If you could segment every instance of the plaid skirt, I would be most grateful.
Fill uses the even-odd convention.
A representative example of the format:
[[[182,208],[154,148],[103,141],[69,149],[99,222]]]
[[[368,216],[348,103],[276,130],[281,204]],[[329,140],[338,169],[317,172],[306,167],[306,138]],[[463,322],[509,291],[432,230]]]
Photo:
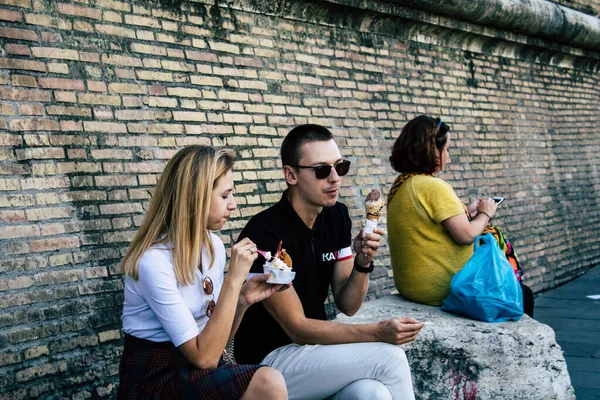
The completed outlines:
[[[125,334],[124,348],[119,369],[120,383],[117,396],[118,400],[133,399],[147,399],[160,400],[183,399],[231,400],[240,398],[246,390],[254,374],[261,366],[257,365],[250,365],[228,364],[221,359],[216,369],[196,369],[171,342],[153,342]]]

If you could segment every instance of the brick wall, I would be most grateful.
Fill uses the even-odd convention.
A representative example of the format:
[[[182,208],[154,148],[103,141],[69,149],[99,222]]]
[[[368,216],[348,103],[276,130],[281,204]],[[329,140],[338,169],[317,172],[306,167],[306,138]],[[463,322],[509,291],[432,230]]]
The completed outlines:
[[[343,155],[354,162],[350,175],[344,179],[342,199],[350,208],[356,232],[363,217],[362,197],[374,186],[386,191],[395,176],[387,161],[390,146],[404,124],[414,116],[424,112],[441,117],[453,127],[452,161],[443,177],[451,182],[464,200],[485,194],[506,196],[497,218],[518,247],[526,272],[525,280],[537,291],[555,286],[599,263],[600,183],[600,91],[598,54],[564,46],[532,47],[519,40],[509,42],[456,21],[452,29],[437,27],[434,15],[408,25],[389,15],[376,17],[349,6],[338,14],[314,5],[308,9],[278,1],[269,2],[270,10],[249,0],[218,7],[213,2],[184,4],[184,11],[140,1],[88,0],[75,1],[0,0],[0,329],[0,400],[39,397],[91,398],[114,395],[121,347],[120,320],[122,282],[117,263],[142,219],[154,185],[167,160],[184,145],[203,144],[231,147],[238,153],[235,176],[239,209],[220,235],[228,247],[251,216],[278,200],[283,187],[278,151],[283,136],[296,124],[313,122],[333,129]],[[384,245],[369,293],[370,298],[393,292],[388,252]],[[448,41],[459,27],[475,40]]]

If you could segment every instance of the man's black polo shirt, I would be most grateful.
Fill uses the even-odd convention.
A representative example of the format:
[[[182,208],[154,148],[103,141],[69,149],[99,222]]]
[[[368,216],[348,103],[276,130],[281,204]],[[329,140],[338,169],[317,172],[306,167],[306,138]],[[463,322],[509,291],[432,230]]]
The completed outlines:
[[[248,237],[255,242],[258,248],[275,254],[280,239],[293,262],[293,269],[296,273],[293,285],[302,303],[306,318],[326,320],[326,314],[324,305],[333,275],[333,267],[336,261],[352,257],[351,242],[351,222],[346,205],[338,202],[332,207],[324,208],[317,218],[312,229],[308,228],[292,207],[287,198],[289,192],[285,191],[280,201],[269,209],[263,211],[252,218],[241,233],[238,240]],[[279,347],[293,342],[259,302],[248,309],[235,336],[235,357],[237,362],[243,364],[259,364],[268,353]],[[264,258],[260,255],[252,267],[251,272],[263,272]]]

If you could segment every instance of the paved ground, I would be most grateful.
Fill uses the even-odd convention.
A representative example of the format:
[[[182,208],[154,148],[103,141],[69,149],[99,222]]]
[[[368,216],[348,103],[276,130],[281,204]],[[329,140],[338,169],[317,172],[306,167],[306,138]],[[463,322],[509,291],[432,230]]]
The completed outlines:
[[[600,295],[600,265],[580,277],[560,287],[536,296],[534,316],[537,320],[552,327],[556,333],[557,341],[563,350],[571,380],[574,387],[577,400],[600,400],[600,299],[592,299],[585,297],[591,295]]]

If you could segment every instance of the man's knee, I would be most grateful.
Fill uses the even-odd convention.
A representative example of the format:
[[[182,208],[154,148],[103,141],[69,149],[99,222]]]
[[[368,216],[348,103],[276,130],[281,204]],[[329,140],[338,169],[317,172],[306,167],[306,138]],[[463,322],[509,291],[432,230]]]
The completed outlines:
[[[382,345],[385,345],[384,351],[387,355],[387,362],[391,364],[400,365],[404,365],[408,366],[408,361],[405,353],[403,349],[395,345],[382,343]]]
[[[333,397],[333,400],[392,400],[393,398],[389,389],[380,381],[369,379],[361,379],[350,384],[344,388]]]
[[[287,399],[287,390],[283,376],[280,372],[270,367],[262,367],[256,371],[245,394],[245,398],[282,399]]]
[[[393,398],[392,393],[391,395],[390,391],[383,383],[376,381],[378,383],[372,387],[371,390],[372,395],[369,397],[365,397],[365,399],[370,398],[370,399],[383,400],[392,400]]]

